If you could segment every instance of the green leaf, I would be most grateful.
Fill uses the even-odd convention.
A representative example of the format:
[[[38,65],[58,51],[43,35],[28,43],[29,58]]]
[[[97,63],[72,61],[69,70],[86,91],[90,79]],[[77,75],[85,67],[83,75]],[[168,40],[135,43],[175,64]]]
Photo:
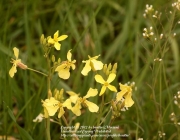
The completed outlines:
[[[10,116],[16,125],[21,136],[22,140],[33,140],[33,139],[26,130],[19,126],[16,122],[15,115],[14,117],[13,113],[9,107],[7,105],[8,111],[8,112]]]

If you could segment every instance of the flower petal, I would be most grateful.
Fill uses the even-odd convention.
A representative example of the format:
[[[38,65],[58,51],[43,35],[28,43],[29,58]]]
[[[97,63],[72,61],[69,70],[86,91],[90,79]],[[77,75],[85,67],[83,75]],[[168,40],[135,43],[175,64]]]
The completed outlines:
[[[95,60],[91,60],[91,66],[92,66],[94,71],[99,70],[101,70],[103,67],[103,63],[100,61]]]
[[[68,68],[65,67],[67,67],[66,64],[62,64],[56,68],[55,71],[58,71],[58,76],[63,79],[68,79],[70,77],[70,73]]]
[[[105,90],[106,90],[106,86],[103,86],[101,89],[99,96],[102,96],[100,95],[104,94]]]
[[[15,59],[18,59],[19,53],[19,48],[18,50],[15,46],[13,49],[15,57],[17,58]]]
[[[13,78],[15,73],[17,72],[16,65],[14,63],[12,67],[9,71],[9,74],[11,78]]]
[[[110,83],[115,79],[116,75],[115,73],[111,73],[108,78],[107,81],[109,83]]]
[[[134,102],[131,97],[131,94],[128,94],[125,98],[125,107],[131,107],[134,103]]]
[[[70,96],[71,103],[72,102],[75,104],[77,101],[79,97],[78,98],[79,95],[74,92],[70,91],[66,91]]]
[[[59,107],[59,101],[55,100],[55,98],[51,97],[50,99],[46,99],[44,102],[42,99],[43,107],[45,107],[47,109],[49,116],[54,116],[54,115],[57,111]]]
[[[57,39],[59,35],[59,30],[57,30],[54,35],[54,39]]]
[[[124,85],[120,83],[119,82],[120,88],[120,90],[127,90],[127,92],[132,92],[132,90],[131,86]]]
[[[70,65],[73,70],[74,70],[76,66],[74,66],[76,65],[72,63],[71,65]]]
[[[117,92],[117,89],[114,87],[116,86],[108,85],[108,88],[112,91]]]
[[[82,75],[87,76],[90,70],[91,70],[90,61],[88,61],[90,60],[86,61],[86,63],[82,71],[81,70],[81,74],[84,74]]]
[[[47,118],[49,117],[49,115],[47,110],[44,106],[44,117]]]
[[[99,108],[95,103],[85,100],[84,102],[87,106],[90,112],[98,112]]]
[[[64,69],[62,70],[58,73],[59,77],[66,80],[67,79],[69,79],[70,75],[69,69]]]
[[[74,93],[76,92],[70,91],[65,91],[71,96],[78,96],[78,94]]]
[[[78,101],[74,107],[71,108],[73,109],[71,109],[73,113],[77,116],[80,116],[81,114],[81,109],[80,111],[81,107],[80,101],[79,103]]]
[[[62,118],[61,117],[65,112],[63,108],[64,107],[61,107],[58,114],[58,118]]]
[[[60,35],[62,36],[58,37],[58,41],[60,41],[64,40],[69,36],[65,35]]]
[[[60,65],[54,70],[58,72],[59,72],[64,69],[65,69],[67,65],[65,63]]]
[[[48,43],[53,44],[55,43],[54,39],[52,39],[51,37],[48,39]]]
[[[91,58],[88,54],[89,59],[93,60],[94,59],[98,59],[100,55],[99,55],[92,57]]]
[[[127,91],[128,90],[121,90],[123,91],[118,92],[116,96],[116,100],[119,101],[121,100],[124,95]]]
[[[61,44],[57,42],[56,43],[55,41],[54,46],[56,49],[56,50],[60,50]]]
[[[96,82],[103,84],[105,83],[105,81],[102,77],[102,76],[97,74],[96,76],[95,74],[95,78]]]
[[[64,107],[68,107],[66,108],[71,109],[72,108],[71,101],[70,99],[66,99],[66,101],[64,101],[63,106]]]
[[[98,93],[97,89],[93,89],[91,87],[87,93],[87,95],[82,98],[87,98],[96,96]]]

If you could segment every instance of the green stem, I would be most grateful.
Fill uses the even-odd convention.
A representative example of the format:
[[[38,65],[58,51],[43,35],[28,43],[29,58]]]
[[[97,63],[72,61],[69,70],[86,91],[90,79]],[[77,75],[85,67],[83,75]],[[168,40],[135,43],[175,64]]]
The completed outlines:
[[[104,105],[104,93],[102,96],[102,100],[101,105],[99,111],[100,109],[98,117],[97,126],[100,126],[101,124],[101,119]],[[96,140],[96,137],[91,138],[94,140]],[[97,133],[98,132],[94,133],[97,134]]]
[[[47,55],[47,63],[49,72],[47,78],[47,94],[48,100],[51,96],[51,93],[50,95],[51,91],[50,85],[51,75],[51,68],[49,58]],[[46,130],[47,140],[51,140],[50,131],[50,117],[46,119]]]
[[[39,71],[35,70],[31,68],[27,68],[27,69],[35,72],[43,75],[47,77],[48,75]]]
[[[100,111],[97,124],[98,127],[101,123],[100,124],[101,120],[100,120],[102,115],[104,104],[104,93],[102,96],[102,100],[101,104]]]
[[[46,121],[46,130],[47,140],[51,140],[50,131],[50,118],[47,118]]]
[[[63,114],[62,118],[66,126],[68,126],[68,124],[66,119]]]

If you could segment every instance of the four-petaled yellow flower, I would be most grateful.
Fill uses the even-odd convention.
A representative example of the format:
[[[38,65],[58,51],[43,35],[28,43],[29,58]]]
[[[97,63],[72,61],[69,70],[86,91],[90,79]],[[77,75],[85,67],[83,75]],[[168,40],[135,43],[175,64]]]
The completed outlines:
[[[71,67],[74,71],[75,67],[75,64],[73,64],[77,61],[75,60],[72,61],[71,59],[72,55],[70,51],[72,50],[69,50],[67,54],[67,61],[61,62],[63,63],[54,70],[57,71],[60,78],[64,79],[68,79],[70,76],[70,71],[69,73],[70,69]]]
[[[61,46],[62,45],[58,42],[64,40],[68,37],[67,35],[63,35],[59,36],[59,31],[58,31],[54,34],[54,38],[51,38],[51,36],[48,40],[48,43],[53,44],[56,49],[56,50],[60,50]]]
[[[72,107],[68,106],[71,104],[70,100],[67,99],[64,103],[62,103],[57,100],[53,97],[49,98],[51,99],[46,99],[44,102],[43,100],[40,102],[44,103],[42,104],[44,108],[44,117],[47,118],[50,116],[54,116],[55,114],[58,110],[59,108],[58,118],[59,118],[65,113],[64,108],[65,107],[67,107],[69,109]]]
[[[107,89],[105,88],[108,88],[112,91],[117,92],[117,89],[113,86],[109,84],[115,79],[116,75],[117,74],[111,73],[108,77],[107,81],[105,81],[102,77],[102,76],[97,74],[96,76],[95,74],[95,78],[96,82],[103,84],[103,85],[100,92],[99,96],[102,96],[100,95],[104,94],[105,90]]]
[[[103,63],[101,61],[97,61],[96,58],[97,60],[100,55],[94,57],[90,57],[88,54],[89,60],[83,61],[81,62],[86,63],[82,71],[80,72],[85,76],[87,76],[89,72],[90,70],[91,72],[91,68],[93,71],[101,70],[103,67]]]
[[[99,107],[94,103],[87,100],[87,98],[96,96],[98,93],[97,89],[93,89],[91,87],[87,93],[87,95],[83,97],[79,97],[79,95],[71,91],[67,91],[67,92],[70,96],[70,98],[71,102],[75,104],[72,108],[73,109],[71,109],[73,113],[77,116],[80,116],[81,115],[81,111],[80,109],[82,108],[81,104],[89,109],[90,112],[97,112],[99,109]]]
[[[131,86],[124,85],[120,83],[119,86],[120,84],[120,89],[121,91],[117,93],[116,100],[119,101],[124,97],[125,107],[131,107],[134,103],[134,102],[131,97],[132,95],[132,90]]]
[[[18,66],[22,69],[27,69],[27,66],[22,63],[21,60],[22,59],[18,59],[19,53],[19,48],[18,50],[15,46],[13,49],[14,53],[16,59],[13,59],[13,57],[11,63],[13,63],[13,65],[11,69],[9,70],[9,74],[11,78],[15,76],[14,75],[17,71],[17,66]]]

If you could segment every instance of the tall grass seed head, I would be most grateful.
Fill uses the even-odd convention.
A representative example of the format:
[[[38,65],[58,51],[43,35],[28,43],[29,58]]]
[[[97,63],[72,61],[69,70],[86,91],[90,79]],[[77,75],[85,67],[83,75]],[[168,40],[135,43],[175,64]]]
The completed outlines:
[[[161,138],[165,136],[166,134],[164,132],[158,131],[159,137]]]
[[[143,15],[146,19],[147,15],[151,15],[154,10],[152,5],[146,4],[146,8],[144,14]]]
[[[174,104],[178,106],[180,109],[180,91],[178,91],[176,95],[174,97]]]
[[[180,0],[175,1],[177,2],[172,3],[172,7],[177,8],[175,9],[180,10]]]
[[[149,29],[149,30],[146,28],[143,29],[144,32],[143,35],[144,38],[149,38],[154,35],[153,29],[152,25]]]
[[[155,12],[152,17],[157,19],[161,19],[160,18],[162,14],[161,12],[155,11]]]

